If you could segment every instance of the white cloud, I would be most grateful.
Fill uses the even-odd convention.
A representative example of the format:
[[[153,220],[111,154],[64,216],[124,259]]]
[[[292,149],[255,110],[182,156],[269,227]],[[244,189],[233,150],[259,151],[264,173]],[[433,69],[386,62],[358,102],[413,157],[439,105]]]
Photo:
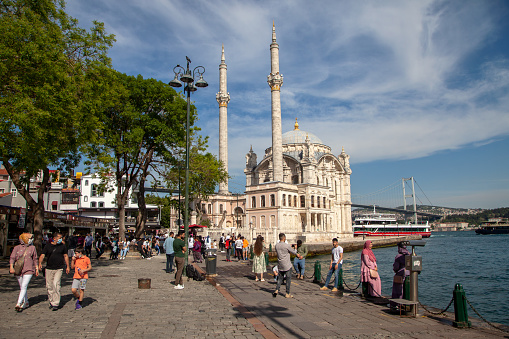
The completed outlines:
[[[345,1],[325,0],[318,3],[300,0],[262,1],[219,0],[212,2],[174,0],[156,0],[149,2],[110,0],[69,1],[68,10],[83,23],[96,19],[105,22],[107,31],[116,34],[118,42],[111,51],[114,67],[123,72],[168,80],[173,66],[184,61],[187,54],[193,61],[193,65],[205,65],[209,89],[192,97],[197,104],[203,134],[210,135],[211,152],[217,151],[217,114],[214,95],[218,90],[218,68],[221,46],[224,42],[228,72],[228,90],[231,96],[229,107],[229,155],[231,172],[243,181],[244,156],[252,143],[260,159],[266,147],[270,147],[270,91],[265,79],[270,70],[269,50],[272,20],[276,25],[284,83],[282,91],[283,131],[292,130],[294,118],[298,117],[301,128],[317,135],[338,154],[344,145],[353,163],[423,157],[442,151],[486,143],[509,132],[509,64],[507,50],[497,50],[497,42],[503,41],[506,34],[501,24],[509,12],[504,2],[454,1]]]

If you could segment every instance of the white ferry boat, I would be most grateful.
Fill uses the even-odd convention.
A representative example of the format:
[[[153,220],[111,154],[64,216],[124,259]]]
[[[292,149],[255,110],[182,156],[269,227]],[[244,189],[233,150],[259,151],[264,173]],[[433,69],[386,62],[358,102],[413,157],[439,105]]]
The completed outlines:
[[[378,214],[374,208],[373,213],[360,215],[354,219],[353,230],[355,236],[395,236],[416,235],[420,235],[424,238],[430,237],[431,233],[428,222],[415,224],[410,222],[402,224],[398,224],[395,214],[379,213]]]

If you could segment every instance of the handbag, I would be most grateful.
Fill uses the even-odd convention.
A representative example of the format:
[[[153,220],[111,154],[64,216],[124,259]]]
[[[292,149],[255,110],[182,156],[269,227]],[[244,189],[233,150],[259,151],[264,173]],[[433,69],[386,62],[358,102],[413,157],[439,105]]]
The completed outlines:
[[[379,276],[377,271],[372,269],[370,269],[370,277],[373,279],[377,279]]]
[[[24,252],[22,256],[15,261],[14,266],[14,273],[16,276],[20,276],[21,275],[24,264],[24,260],[28,247],[27,247]]]
[[[405,277],[403,276],[395,275],[393,281],[394,283],[399,284],[403,284],[405,279]]]

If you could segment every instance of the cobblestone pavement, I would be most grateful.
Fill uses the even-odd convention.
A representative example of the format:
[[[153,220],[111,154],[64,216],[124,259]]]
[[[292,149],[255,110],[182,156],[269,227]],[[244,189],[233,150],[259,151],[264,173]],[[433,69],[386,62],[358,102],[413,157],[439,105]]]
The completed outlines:
[[[188,281],[184,278],[185,289],[176,291],[173,287],[174,275],[164,272],[166,259],[164,254],[147,261],[134,256],[124,260],[92,260],[93,269],[90,274],[82,310],[76,311],[71,291],[72,274],[62,277],[62,289],[61,308],[57,311],[49,311],[44,277],[32,278],[27,291],[31,307],[18,314],[14,309],[19,292],[17,281],[5,268],[0,269],[0,338],[153,338],[183,338],[224,337],[225,334],[236,338],[258,338],[262,337],[248,321],[232,305],[219,291],[206,281]],[[151,278],[151,289],[138,289],[138,278]]]
[[[220,253],[217,271],[218,275],[214,281],[224,288],[271,332],[280,338],[334,338],[338,337],[355,338],[397,338],[401,337],[422,338],[438,337],[443,338],[500,338],[507,334],[499,331],[491,330],[475,319],[471,318],[475,328],[469,329],[458,329],[452,326],[450,315],[443,317],[427,317],[421,309],[417,318],[404,318],[391,314],[385,304],[379,305],[361,298],[359,294],[346,291],[342,294],[319,290],[320,285],[312,283],[311,279],[298,280],[293,277],[291,289],[294,298],[288,299],[284,297],[285,285],[281,289],[281,293],[275,298],[271,295],[276,286],[272,275],[264,275],[266,282],[255,282],[249,261],[226,262]]]
[[[29,286],[28,295],[31,306],[20,314],[13,311],[19,293],[17,282],[8,272],[4,265],[0,265],[0,338],[56,338],[60,337],[87,338],[196,338],[201,337],[264,338],[397,338],[401,337],[422,338],[438,337],[445,338],[494,338],[503,337],[504,333],[478,327],[480,323],[473,321],[476,328],[463,330],[452,327],[448,317],[436,318],[420,315],[416,318],[401,318],[388,312],[388,308],[362,299],[355,293],[346,292],[342,295],[319,290],[310,280],[292,280],[293,299],[286,299],[282,294],[273,299],[272,294],[275,288],[273,277],[267,274],[264,282],[254,282],[249,262],[224,262],[224,254],[219,254],[217,265],[218,276],[207,281],[185,281],[185,290],[175,290],[173,283],[174,274],[165,273],[165,255],[156,256],[149,260],[144,260],[135,255],[124,261],[92,260],[93,270],[90,274],[82,310],[74,311],[74,301],[70,291],[71,274],[62,279],[62,308],[54,312],[49,310],[43,277],[33,278]],[[151,278],[151,289],[138,289],[138,278]],[[199,266],[205,271],[205,263]]]

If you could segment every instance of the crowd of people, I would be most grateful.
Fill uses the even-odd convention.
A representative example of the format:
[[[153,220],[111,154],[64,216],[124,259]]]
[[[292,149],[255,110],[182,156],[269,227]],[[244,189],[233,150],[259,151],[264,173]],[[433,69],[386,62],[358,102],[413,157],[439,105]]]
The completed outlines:
[[[33,276],[44,275],[48,294],[49,308],[54,311],[59,309],[61,293],[61,280],[64,270],[67,275],[74,269],[71,291],[76,300],[75,310],[81,309],[89,272],[92,268],[91,259],[93,246],[96,252],[95,258],[99,259],[109,246],[111,260],[122,260],[126,258],[130,246],[135,246],[143,259],[151,259],[153,255],[159,255],[162,247],[166,255],[166,273],[175,273],[175,289],[184,289],[183,275],[185,256],[192,254],[194,263],[202,263],[204,251],[214,248],[226,253],[226,261],[230,262],[236,258],[237,262],[249,260],[249,242],[241,234],[221,235],[218,246],[216,240],[191,234],[186,245],[184,230],[175,235],[172,231],[164,240],[164,244],[160,245],[162,239],[158,236],[119,241],[117,237],[104,237],[96,234],[95,239],[90,233],[83,236],[76,234],[62,236],[58,231],[51,236],[44,234],[42,253],[38,256],[33,243],[33,234],[22,233],[19,238],[20,244],[14,248],[10,257],[10,273],[14,274],[19,283],[20,291],[15,310],[20,312],[29,307],[27,292],[28,285]],[[280,292],[281,285],[286,281],[285,298],[294,298],[291,293],[292,267],[298,279],[304,279],[306,258],[309,252],[306,244],[299,240],[293,245],[288,244],[285,233],[280,233],[275,249],[277,256],[277,264],[271,268],[276,282],[276,288],[272,294],[275,298]],[[366,285],[368,296],[381,297],[381,284],[376,257],[372,250],[372,242],[368,240],[364,244],[361,256],[361,282]],[[339,245],[338,238],[333,238],[332,242],[331,257],[325,282],[319,290],[327,290],[334,274],[333,292],[339,291],[339,276],[343,263],[343,248]],[[398,252],[393,265],[395,275],[393,281],[392,298],[402,298],[404,278],[410,274],[405,268],[405,256],[410,254],[403,243],[398,243]],[[256,282],[265,282],[264,275],[267,270],[265,254],[266,249],[264,238],[258,234],[253,246],[252,271]],[[46,264],[43,269],[43,263],[46,258]],[[295,256],[292,264],[291,255]]]

